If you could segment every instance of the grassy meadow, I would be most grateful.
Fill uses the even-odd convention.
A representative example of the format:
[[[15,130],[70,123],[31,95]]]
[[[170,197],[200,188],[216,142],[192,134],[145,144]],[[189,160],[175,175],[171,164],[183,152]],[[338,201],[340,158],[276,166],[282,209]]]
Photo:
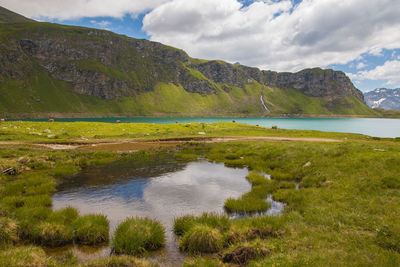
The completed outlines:
[[[0,266],[153,266],[146,252],[161,248],[165,244],[164,229],[158,222],[145,218],[130,218],[121,224],[114,236],[109,236],[109,224],[106,217],[96,214],[82,216],[73,206],[53,212],[51,197],[58,183],[85,168],[93,168],[118,160],[131,160],[137,162],[155,162],[161,157],[169,157],[179,161],[192,161],[201,156],[211,161],[221,162],[230,167],[247,167],[250,171],[246,178],[252,185],[251,191],[236,199],[226,199],[225,206],[226,211],[246,214],[265,211],[270,205],[264,200],[269,193],[278,201],[285,203],[285,208],[281,216],[245,216],[241,219],[231,220],[227,215],[206,213],[200,216],[187,215],[175,219],[174,230],[180,249],[187,257],[183,266],[400,266],[400,139],[376,138],[353,134],[273,129],[234,123],[203,124],[199,123],[162,125],[125,123],[115,124],[98,123],[2,122],[0,126],[0,170],[11,170],[0,175]],[[195,138],[167,147],[154,147],[136,152],[100,151],[73,149],[56,150],[37,144],[77,144],[110,141],[175,139],[185,137],[216,137],[221,136],[254,136],[332,138],[339,142],[263,141],[240,141],[207,143]],[[43,251],[47,247],[58,247],[73,243],[86,245],[107,244],[109,242],[117,254],[94,262],[78,262],[74,255],[50,256]],[[270,174],[272,179],[267,179],[266,174]]]

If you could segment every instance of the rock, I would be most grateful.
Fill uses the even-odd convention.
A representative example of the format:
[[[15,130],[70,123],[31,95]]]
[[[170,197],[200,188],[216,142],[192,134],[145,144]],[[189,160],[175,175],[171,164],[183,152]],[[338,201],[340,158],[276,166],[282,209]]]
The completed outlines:
[[[55,134],[51,134],[46,136],[49,138],[51,138],[57,136]]]
[[[205,135],[207,133],[203,132],[198,132],[199,135]]]
[[[9,167],[2,171],[3,174],[10,175],[16,175],[20,172],[15,168],[13,167]]]
[[[49,129],[47,129],[42,132],[44,133],[51,133],[51,130]]]
[[[310,167],[311,166],[311,162],[308,162],[304,164],[303,167]]]
[[[346,74],[340,71],[335,71],[328,69],[312,68],[314,69],[307,69],[294,73],[280,73],[272,71],[261,71],[264,77],[265,85],[286,89],[292,88],[302,92],[304,94],[316,97],[324,97],[331,100],[347,96],[356,96],[360,101],[364,102],[364,97],[361,91],[354,87],[350,79],[346,75]]]

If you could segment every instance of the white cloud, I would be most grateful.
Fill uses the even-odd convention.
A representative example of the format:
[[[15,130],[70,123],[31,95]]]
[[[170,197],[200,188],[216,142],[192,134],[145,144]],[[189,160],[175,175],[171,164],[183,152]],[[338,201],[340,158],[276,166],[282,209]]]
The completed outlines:
[[[106,20],[98,21],[94,20],[90,20],[90,23],[98,27],[103,28],[107,28],[110,24],[111,26],[111,22]]]
[[[173,0],[157,7],[145,16],[143,29],[150,35],[152,40],[158,41],[184,49],[192,56],[196,57],[213,59],[217,58],[263,68],[285,71],[295,71],[306,67],[325,66],[332,64],[345,64],[359,58],[361,54],[366,53],[380,55],[383,48],[389,49],[400,48],[400,1],[396,0],[367,1],[363,0],[349,0],[345,1],[329,0],[304,0],[294,8],[292,1],[284,0],[279,2],[270,0],[257,1],[247,7],[243,7],[241,3],[236,0],[202,0]]]
[[[365,63],[361,62],[359,62],[356,67],[358,69],[362,69],[366,67],[367,65]]]
[[[75,19],[83,17],[95,17],[99,16],[122,17],[126,14],[130,14],[134,16],[145,11],[147,11],[164,3],[170,0],[67,0],[0,0],[0,5],[13,11],[31,18],[46,18],[64,20],[71,19]]]
[[[341,1],[333,0],[305,0],[295,6],[292,0],[256,0],[247,7],[242,6],[243,0],[71,0],[0,0],[0,5],[29,17],[65,20],[86,17],[123,17],[126,13],[135,16],[144,12],[150,12],[145,16],[143,28],[152,40],[159,41],[186,50],[191,56],[212,59],[221,59],[267,69],[282,71],[296,71],[306,67],[324,66],[336,64],[345,64],[360,59],[361,55],[366,53],[382,56],[383,49],[395,49],[400,47],[400,0],[382,0],[378,1],[352,0]],[[106,21],[95,21],[96,25],[103,28],[108,26]],[[363,69],[360,63],[358,68]],[[400,56],[395,55],[394,60]]]
[[[387,61],[382,65],[378,66],[374,69],[371,70],[358,72],[357,74],[348,74],[350,78],[360,81],[361,80],[387,80],[386,84],[389,85],[396,86],[400,85],[400,60],[395,60],[391,61]]]

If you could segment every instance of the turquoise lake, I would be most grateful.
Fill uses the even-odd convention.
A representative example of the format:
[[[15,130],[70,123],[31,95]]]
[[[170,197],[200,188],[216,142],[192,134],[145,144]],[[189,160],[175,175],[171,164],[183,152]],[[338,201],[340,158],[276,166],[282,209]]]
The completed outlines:
[[[400,137],[400,119],[363,118],[239,118],[217,117],[134,117],[130,118],[71,118],[55,119],[55,121],[65,122],[80,121],[102,122],[115,123],[118,119],[122,122],[149,123],[163,124],[196,122],[211,123],[224,121],[227,122],[234,120],[239,123],[243,123],[268,127],[275,125],[280,128],[287,129],[312,130],[335,132],[344,132],[365,134],[366,135],[380,137]],[[48,120],[31,120],[29,121],[46,121]]]

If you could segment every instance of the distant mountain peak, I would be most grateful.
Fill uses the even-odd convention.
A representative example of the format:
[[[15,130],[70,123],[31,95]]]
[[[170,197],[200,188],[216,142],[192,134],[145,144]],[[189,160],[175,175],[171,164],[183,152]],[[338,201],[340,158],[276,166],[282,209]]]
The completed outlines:
[[[383,88],[377,88],[372,91],[365,93],[364,94],[366,103],[371,107],[373,108],[392,109],[400,110],[400,88],[393,89]]]

